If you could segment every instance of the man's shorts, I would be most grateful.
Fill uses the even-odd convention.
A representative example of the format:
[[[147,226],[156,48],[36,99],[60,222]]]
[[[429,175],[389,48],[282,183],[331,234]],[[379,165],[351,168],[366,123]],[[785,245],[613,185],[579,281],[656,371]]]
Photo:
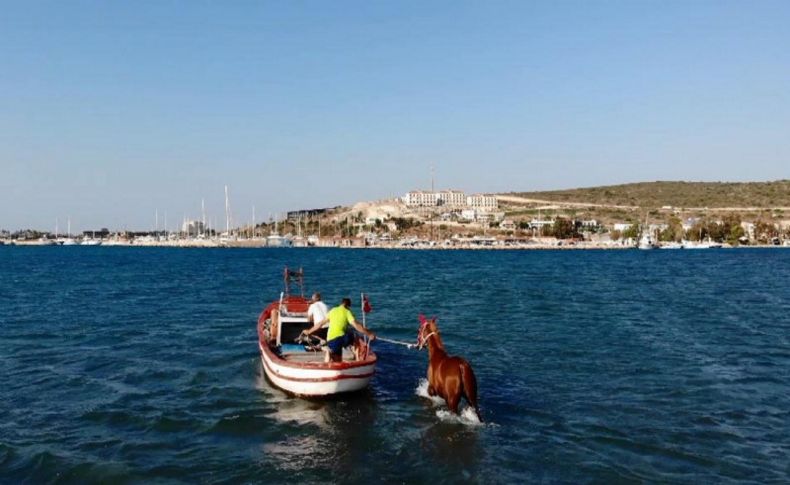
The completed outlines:
[[[353,332],[346,332],[343,336],[335,338],[327,342],[327,346],[328,346],[332,354],[341,354],[343,348],[352,345],[354,341],[354,336]]]

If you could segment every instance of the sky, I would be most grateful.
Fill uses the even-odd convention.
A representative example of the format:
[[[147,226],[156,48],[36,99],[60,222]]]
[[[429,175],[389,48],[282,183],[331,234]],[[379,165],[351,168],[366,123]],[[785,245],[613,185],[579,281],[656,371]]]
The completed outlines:
[[[433,166],[436,187],[476,192],[530,191],[658,180],[755,181],[789,178],[790,131],[790,2],[784,1],[394,1],[115,1],[0,1],[0,229],[63,229],[70,217],[73,231],[96,228],[148,230],[155,226],[155,214],[172,229],[185,217],[200,218],[203,199],[209,218],[224,226],[224,186],[228,185],[234,221],[249,222],[254,205],[258,222],[282,212],[400,196],[408,190],[430,187]]]

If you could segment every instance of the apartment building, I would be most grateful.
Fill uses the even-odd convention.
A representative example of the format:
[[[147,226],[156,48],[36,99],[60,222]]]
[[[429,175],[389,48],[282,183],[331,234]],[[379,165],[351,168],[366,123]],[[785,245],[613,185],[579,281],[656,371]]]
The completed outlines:
[[[473,208],[487,210],[496,209],[498,206],[496,197],[492,195],[478,194],[467,196],[466,201],[466,205]]]

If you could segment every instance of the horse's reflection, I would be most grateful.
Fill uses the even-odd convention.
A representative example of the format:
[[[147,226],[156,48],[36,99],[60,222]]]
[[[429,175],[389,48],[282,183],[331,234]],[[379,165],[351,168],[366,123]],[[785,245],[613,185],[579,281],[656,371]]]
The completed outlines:
[[[479,429],[454,423],[438,423],[424,430],[420,440],[421,450],[428,461],[448,470],[456,470],[460,473],[462,478],[470,479],[476,476],[482,453],[478,446],[478,437]]]

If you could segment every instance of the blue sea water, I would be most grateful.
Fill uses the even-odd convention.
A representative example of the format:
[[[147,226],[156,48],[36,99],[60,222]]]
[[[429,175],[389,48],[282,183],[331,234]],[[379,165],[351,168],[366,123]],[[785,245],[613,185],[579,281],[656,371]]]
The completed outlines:
[[[297,482],[488,483],[566,482],[786,483],[790,478],[790,250],[628,251],[409,251],[304,249],[194,249],[81,247],[0,247],[0,483],[180,483]],[[465,356],[476,370],[484,425],[454,419],[416,391],[427,367],[426,353],[381,342],[375,344],[381,364],[369,390],[343,399],[305,401],[273,389],[263,377],[254,323],[261,308],[280,294],[282,269],[285,264],[306,269],[308,291],[321,290],[328,302],[369,292],[374,309],[368,324],[383,337],[414,341],[418,325],[417,314],[436,315],[449,352]]]

